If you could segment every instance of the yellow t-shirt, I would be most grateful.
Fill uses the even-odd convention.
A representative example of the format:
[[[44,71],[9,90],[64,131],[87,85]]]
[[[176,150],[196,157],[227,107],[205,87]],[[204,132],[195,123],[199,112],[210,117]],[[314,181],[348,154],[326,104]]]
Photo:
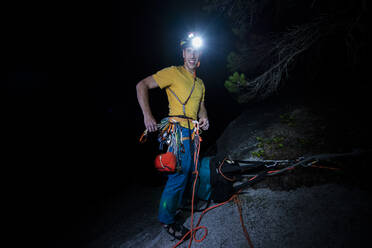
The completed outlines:
[[[183,109],[182,105],[172,93],[171,90],[172,90],[183,104],[189,96],[193,86],[194,82],[194,76],[182,66],[172,66],[163,69],[154,74],[153,77],[161,89],[165,89],[169,88],[170,90],[166,90],[167,95],[169,104],[169,115],[184,115]],[[200,106],[200,102],[204,101],[205,93],[205,87],[203,82],[200,78],[196,78],[195,87],[190,98],[186,104],[185,107],[186,116],[196,120]],[[180,120],[180,124],[184,127],[188,127],[188,124],[186,120]],[[190,127],[194,127],[191,124]]]

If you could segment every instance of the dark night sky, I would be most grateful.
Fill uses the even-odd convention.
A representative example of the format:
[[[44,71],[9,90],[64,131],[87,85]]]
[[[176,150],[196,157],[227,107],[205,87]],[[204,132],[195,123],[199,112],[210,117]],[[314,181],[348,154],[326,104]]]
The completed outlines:
[[[140,80],[167,66],[182,63],[181,52],[178,47],[179,39],[188,31],[195,28],[203,33],[208,44],[204,56],[199,74],[204,80],[208,90],[206,103],[223,105],[235,104],[225,91],[222,83],[225,76],[225,58],[231,44],[228,27],[221,18],[209,16],[198,11],[196,4],[177,2],[179,1],[159,2],[137,1],[135,7],[130,7],[125,3],[116,1],[111,3],[96,5],[90,3],[75,5],[64,4],[20,3],[9,7],[9,25],[6,31],[8,45],[5,68],[7,73],[6,84],[7,100],[6,109],[10,116],[11,126],[17,130],[16,134],[22,136],[30,136],[30,143],[37,137],[41,141],[44,148],[58,152],[72,147],[74,151],[82,146],[97,145],[109,150],[107,144],[103,145],[99,140],[113,141],[111,149],[117,149],[115,144],[133,144],[143,130],[142,115],[136,99],[135,86]],[[151,100],[155,115],[160,118],[167,114],[167,106],[165,96],[160,90],[154,90]],[[215,124],[215,135],[222,130]],[[218,99],[228,96],[227,102]],[[55,148],[47,145],[49,141]],[[213,120],[213,108],[210,113]]]
[[[7,187],[10,205],[17,213],[13,218],[25,228],[31,228],[36,221],[44,227],[39,230],[54,239],[52,232],[48,232],[48,226],[63,229],[70,223],[76,221],[76,213],[82,209],[92,207],[98,202],[123,190],[130,184],[158,185],[163,181],[151,166],[157,150],[155,139],[144,145],[138,145],[138,139],[144,128],[141,111],[136,98],[135,85],[142,79],[167,66],[182,64],[179,41],[186,32],[196,29],[202,33],[207,44],[198,74],[204,81],[207,91],[206,102],[212,129],[205,134],[203,148],[208,149],[221,133],[226,125],[238,115],[241,109],[222,87],[227,74],[226,67],[226,55],[234,48],[234,40],[228,24],[222,17],[203,13],[200,9],[200,1],[104,1],[99,3],[55,1],[49,2],[19,1],[6,4],[3,9],[7,14],[3,23],[2,37],[5,41],[3,61],[2,90],[6,117],[5,139],[6,145],[5,152],[9,157],[6,167]],[[159,120],[167,114],[167,103],[164,93],[155,89],[150,96],[154,115]]]

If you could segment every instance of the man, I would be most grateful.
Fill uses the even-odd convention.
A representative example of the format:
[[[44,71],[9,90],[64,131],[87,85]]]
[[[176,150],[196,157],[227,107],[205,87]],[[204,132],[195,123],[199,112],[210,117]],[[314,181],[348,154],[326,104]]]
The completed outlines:
[[[176,211],[180,208],[185,189],[190,179],[195,166],[193,158],[194,152],[191,135],[194,124],[193,120],[198,120],[199,126],[202,130],[207,130],[209,127],[207,112],[204,101],[205,89],[202,79],[196,77],[196,70],[200,63],[201,49],[200,51],[201,40],[194,33],[190,33],[186,39],[181,41],[181,45],[184,62],[183,66],[174,66],[168,67],[159,71],[153,75],[147,77],[138,83],[136,87],[137,91],[137,98],[143,113],[145,127],[149,132],[153,132],[157,130],[157,123],[152,114],[149,103],[148,90],[159,87],[166,90],[169,104],[169,115],[179,123],[183,138],[182,143],[182,151],[180,155],[181,171],[168,175],[168,179],[160,201],[159,214],[158,218],[167,232],[177,239],[181,239],[189,230],[180,223],[175,220]]]

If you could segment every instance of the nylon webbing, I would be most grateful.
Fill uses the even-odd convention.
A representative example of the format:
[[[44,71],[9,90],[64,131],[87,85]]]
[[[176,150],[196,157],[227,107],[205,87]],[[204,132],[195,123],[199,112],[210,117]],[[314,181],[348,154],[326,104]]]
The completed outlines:
[[[196,82],[196,78],[194,78],[194,83],[190,93],[188,97],[184,103],[182,103],[182,102],[175,93],[174,91],[173,91],[169,88],[167,88],[175,97],[177,100],[182,106],[183,110],[183,113],[186,117],[186,113],[185,106],[189,100],[194,90]]]

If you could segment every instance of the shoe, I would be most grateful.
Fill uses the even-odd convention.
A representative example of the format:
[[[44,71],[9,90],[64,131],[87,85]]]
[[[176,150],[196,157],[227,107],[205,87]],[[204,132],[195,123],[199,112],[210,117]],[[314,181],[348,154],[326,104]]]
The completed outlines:
[[[173,223],[171,224],[162,224],[163,228],[173,237],[176,239],[181,240],[187,233],[188,235],[183,239],[185,240],[189,239],[190,236],[189,232],[191,231],[180,223]]]

